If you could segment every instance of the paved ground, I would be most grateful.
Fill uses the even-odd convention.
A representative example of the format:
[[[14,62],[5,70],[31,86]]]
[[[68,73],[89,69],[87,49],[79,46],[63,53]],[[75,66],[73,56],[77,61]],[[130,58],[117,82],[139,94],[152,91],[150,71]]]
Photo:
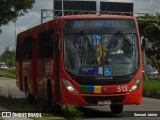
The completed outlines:
[[[0,77],[0,95],[8,97],[10,95],[15,98],[24,98],[25,96],[25,94],[19,90],[16,86],[16,84],[15,79],[5,78]],[[20,118],[14,117],[16,118],[1,118],[4,120],[31,120],[33,119],[27,118]],[[5,109],[7,108],[0,107],[0,112],[1,110],[0,115],[1,116],[2,116],[2,112],[9,112],[12,110]]]
[[[0,107],[0,112],[3,111],[11,111],[3,107]]]
[[[19,90],[16,86],[16,82],[15,79],[5,78],[0,77],[0,95],[8,97],[10,95],[15,98],[25,98],[25,94]]]

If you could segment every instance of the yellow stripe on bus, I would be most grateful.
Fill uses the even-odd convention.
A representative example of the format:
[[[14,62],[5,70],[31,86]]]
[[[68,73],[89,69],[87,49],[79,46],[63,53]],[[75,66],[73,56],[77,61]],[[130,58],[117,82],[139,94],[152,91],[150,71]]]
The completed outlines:
[[[101,86],[94,86],[94,93],[101,93]]]

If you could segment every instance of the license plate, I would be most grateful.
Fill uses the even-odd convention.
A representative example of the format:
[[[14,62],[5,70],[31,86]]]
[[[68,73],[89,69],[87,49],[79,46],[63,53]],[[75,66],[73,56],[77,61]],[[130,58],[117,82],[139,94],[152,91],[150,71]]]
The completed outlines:
[[[111,105],[111,100],[99,100],[98,103],[98,105],[102,106],[103,105]]]

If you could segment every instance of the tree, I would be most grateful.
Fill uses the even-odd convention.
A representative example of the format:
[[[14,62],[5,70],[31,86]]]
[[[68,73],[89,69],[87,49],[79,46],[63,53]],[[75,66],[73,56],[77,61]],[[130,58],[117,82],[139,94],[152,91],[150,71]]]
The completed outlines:
[[[5,25],[9,23],[11,21],[15,21],[18,17],[23,16],[26,12],[27,14],[27,9],[31,9],[33,7],[33,3],[35,3],[35,0],[0,0],[0,27],[3,25]],[[2,32],[1,28],[0,28],[0,32]]]
[[[147,51],[147,56],[151,59],[154,66],[159,67],[160,65],[160,56],[159,52],[160,48],[160,21],[151,21],[146,20],[142,21],[138,21],[140,31],[141,35],[142,36],[146,36],[144,37],[148,38],[149,41],[152,42],[152,46],[153,44],[152,48]],[[146,15],[141,17],[143,19],[145,19],[145,17],[147,18],[151,18],[156,20],[156,18],[159,18],[160,20],[160,16],[158,13],[156,16],[147,14]]]
[[[14,66],[15,64],[15,51],[4,51],[3,54],[0,55],[0,62],[4,62],[8,65],[6,66]]]

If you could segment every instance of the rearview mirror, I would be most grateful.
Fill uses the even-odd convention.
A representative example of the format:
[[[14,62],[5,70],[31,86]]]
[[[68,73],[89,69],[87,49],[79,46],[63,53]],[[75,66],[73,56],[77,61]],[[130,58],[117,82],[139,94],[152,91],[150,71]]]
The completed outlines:
[[[148,49],[148,39],[147,38],[143,38],[142,41],[142,48],[145,48],[146,52]]]

